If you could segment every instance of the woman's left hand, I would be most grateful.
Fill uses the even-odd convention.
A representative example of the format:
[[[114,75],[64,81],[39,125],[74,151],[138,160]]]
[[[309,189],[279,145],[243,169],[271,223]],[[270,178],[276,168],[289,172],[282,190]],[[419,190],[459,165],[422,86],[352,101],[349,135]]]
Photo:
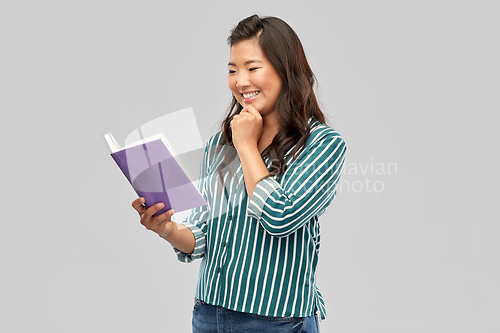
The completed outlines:
[[[258,110],[249,104],[238,114],[234,116],[230,124],[232,135],[233,144],[237,150],[245,149],[249,147],[256,147],[262,134],[263,128],[263,120]]]

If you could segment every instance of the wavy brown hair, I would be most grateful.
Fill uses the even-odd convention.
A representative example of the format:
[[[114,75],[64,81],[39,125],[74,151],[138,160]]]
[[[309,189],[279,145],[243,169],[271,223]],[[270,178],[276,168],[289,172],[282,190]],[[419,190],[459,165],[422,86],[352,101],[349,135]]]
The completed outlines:
[[[275,175],[279,177],[286,171],[287,167],[284,156],[289,149],[296,145],[291,155],[295,158],[303,149],[309,136],[310,130],[308,119],[311,118],[325,124],[325,118],[318,104],[314,90],[316,83],[316,79],[309,65],[300,40],[292,28],[284,21],[275,17],[261,17],[254,15],[242,20],[232,29],[227,41],[230,47],[242,41],[256,39],[260,46],[265,57],[272,65],[281,78],[282,82],[282,87],[276,106],[276,114],[279,125],[279,131],[268,148],[262,152],[263,156],[267,155],[272,162],[269,174],[262,179]],[[224,153],[224,159],[218,170],[221,183],[223,178],[222,171],[236,156],[236,151],[233,144],[230,124],[234,116],[240,113],[243,108],[233,95],[226,117],[221,124],[222,139],[216,153],[226,144],[234,149],[226,149]]]

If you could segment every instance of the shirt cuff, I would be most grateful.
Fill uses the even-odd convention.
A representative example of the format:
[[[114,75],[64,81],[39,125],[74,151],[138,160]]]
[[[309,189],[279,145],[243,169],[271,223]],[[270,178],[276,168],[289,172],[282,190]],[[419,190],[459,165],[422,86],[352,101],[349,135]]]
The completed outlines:
[[[275,191],[281,187],[279,183],[273,178],[269,177],[258,182],[253,192],[248,205],[247,211],[248,215],[255,218],[259,220],[262,215],[263,209],[266,202],[270,195]]]
[[[195,238],[195,246],[194,251],[190,254],[185,253],[177,249],[176,247],[172,246],[179,260],[182,262],[188,263],[196,259],[202,258],[204,256],[206,244],[206,240],[205,236],[203,232],[200,228],[195,225],[191,224],[183,224],[191,230]]]

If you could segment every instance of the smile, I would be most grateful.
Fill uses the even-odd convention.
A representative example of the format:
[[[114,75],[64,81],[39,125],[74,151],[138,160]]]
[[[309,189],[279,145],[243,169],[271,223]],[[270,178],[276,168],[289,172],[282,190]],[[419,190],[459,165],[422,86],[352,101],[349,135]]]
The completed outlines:
[[[255,92],[245,93],[242,94],[245,99],[251,98],[256,96],[261,92],[259,91],[253,91]]]
[[[243,102],[249,102],[250,100],[254,100],[260,93],[260,91],[253,91],[250,93],[241,94],[243,97]]]

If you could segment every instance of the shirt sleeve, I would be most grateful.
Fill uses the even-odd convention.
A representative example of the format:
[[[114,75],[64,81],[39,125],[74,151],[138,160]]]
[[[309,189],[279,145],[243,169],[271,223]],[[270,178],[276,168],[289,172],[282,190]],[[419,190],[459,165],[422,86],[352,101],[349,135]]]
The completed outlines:
[[[277,237],[286,237],[309,221],[312,217],[321,215],[331,203],[336,195],[336,191],[342,171],[347,147],[342,137],[332,130],[310,144],[305,151],[300,154],[296,161],[292,163],[283,175],[282,186],[273,178],[267,178],[260,181],[257,185],[248,204],[248,215],[257,219],[268,233]]]
[[[200,178],[199,176],[197,187],[204,199],[208,204],[204,206],[193,208],[186,220],[180,223],[190,229],[195,238],[195,246],[194,250],[190,255],[179,250],[174,246],[172,246],[179,260],[186,263],[189,263],[196,259],[202,258],[205,255],[207,228],[207,223],[209,216],[209,207],[210,205],[205,184],[208,173],[208,154],[209,144],[207,144],[205,148],[200,171]]]

